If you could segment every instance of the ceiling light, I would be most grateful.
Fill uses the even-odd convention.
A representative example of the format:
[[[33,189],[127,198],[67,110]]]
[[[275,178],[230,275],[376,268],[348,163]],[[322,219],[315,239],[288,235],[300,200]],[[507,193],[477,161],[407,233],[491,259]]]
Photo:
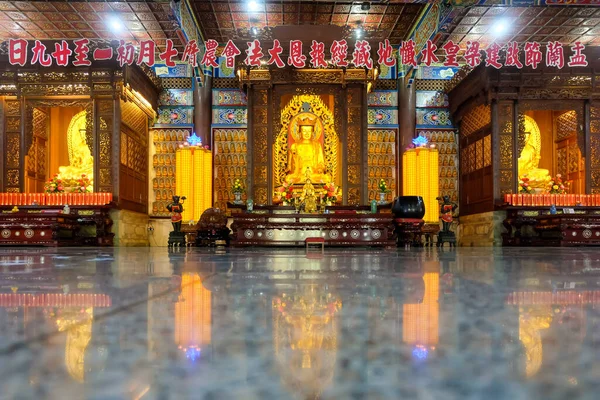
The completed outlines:
[[[248,7],[250,11],[258,11],[259,9],[259,3],[256,1],[253,0],[248,2]]]
[[[110,28],[114,31],[118,32],[122,30],[123,28],[123,24],[119,18],[115,17],[111,17],[108,22]]]
[[[361,10],[364,11],[369,11],[371,6],[370,3],[371,2],[366,1],[361,4]]]
[[[492,32],[497,35],[500,35],[506,32],[508,28],[508,23],[506,20],[502,19],[497,21],[496,21],[492,27]]]

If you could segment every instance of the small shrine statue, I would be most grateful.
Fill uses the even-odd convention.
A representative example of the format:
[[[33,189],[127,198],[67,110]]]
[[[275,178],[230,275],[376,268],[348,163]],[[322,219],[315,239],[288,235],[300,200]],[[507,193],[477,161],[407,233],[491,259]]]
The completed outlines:
[[[304,210],[308,213],[312,213],[317,211],[317,206],[315,189],[312,184],[310,179],[307,179],[305,184],[303,188],[302,197],[304,204]]]
[[[455,233],[450,230],[451,225],[453,221],[453,217],[452,215],[458,206],[456,203],[451,201],[449,195],[444,195],[442,198],[438,197],[437,200],[442,200],[440,211],[442,223],[442,230],[438,234],[437,247],[441,247],[445,242],[449,243],[450,247],[456,246],[456,237]]]
[[[451,201],[449,196],[446,195],[441,198],[436,198],[443,201],[440,207],[440,211],[442,223],[442,231],[448,233],[446,232],[450,232],[450,227],[453,221],[453,217],[452,215],[458,206],[457,204]]]
[[[177,233],[181,232],[182,218],[182,212],[184,211],[182,202],[180,203],[180,197],[176,195],[172,197],[173,202],[166,206],[167,210],[172,213],[171,220],[173,228],[173,232]],[[185,201],[186,197],[183,197],[181,199]]]

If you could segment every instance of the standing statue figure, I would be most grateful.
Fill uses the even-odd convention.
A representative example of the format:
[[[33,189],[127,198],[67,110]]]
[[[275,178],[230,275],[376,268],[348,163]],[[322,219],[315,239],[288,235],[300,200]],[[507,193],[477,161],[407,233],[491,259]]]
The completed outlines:
[[[452,215],[458,206],[457,204],[451,201],[449,196],[445,195],[442,198],[438,197],[437,200],[442,200],[442,203],[440,207],[440,211],[442,223],[442,232],[446,233],[450,232],[450,227],[453,221],[453,217]]]
[[[314,186],[312,184],[310,179],[307,179],[305,184],[303,188],[302,199],[305,207],[304,210],[307,213],[313,213],[317,211],[316,197],[315,192]]]
[[[183,203],[180,203],[180,197],[176,195],[172,197],[173,202],[166,206],[167,210],[172,213],[171,220],[173,228],[173,232],[177,233],[181,233],[182,217],[182,212],[184,211],[183,207]],[[182,197],[181,200],[186,200],[186,197]]]

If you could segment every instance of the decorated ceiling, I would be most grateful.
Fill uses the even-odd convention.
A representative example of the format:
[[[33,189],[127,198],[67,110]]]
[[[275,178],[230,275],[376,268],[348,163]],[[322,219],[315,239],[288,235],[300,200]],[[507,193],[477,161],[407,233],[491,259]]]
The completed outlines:
[[[439,43],[451,40],[465,49],[467,41],[479,41],[483,49],[493,41],[502,44],[513,40],[520,43],[529,42],[539,42],[544,43],[554,41],[571,44],[578,41],[586,45],[600,45],[600,4],[594,6],[578,5],[573,7],[572,2],[565,2],[555,1],[554,5],[529,7],[511,6],[477,6],[461,8],[455,8],[453,16],[444,24],[440,26]],[[502,23],[503,31],[498,30],[498,23]]]
[[[263,30],[279,26],[332,25],[352,28],[363,27],[366,39],[383,39],[388,38],[394,43],[400,43],[409,33],[419,16],[425,5],[411,2],[389,1],[354,2],[350,1],[305,1],[273,0],[250,2],[246,0],[190,0],[196,14],[204,36],[222,42],[229,40],[247,40],[255,36],[260,37]],[[257,32],[253,34],[252,28],[256,28]],[[369,6],[363,7],[363,2]]]
[[[153,39],[157,45],[158,50],[162,51],[168,38],[173,39],[176,47],[182,52],[184,46],[177,34],[179,28],[169,1],[50,1],[0,1],[0,40],[11,38],[50,40],[87,38],[91,40],[112,40],[121,39],[135,43],[145,39]]]

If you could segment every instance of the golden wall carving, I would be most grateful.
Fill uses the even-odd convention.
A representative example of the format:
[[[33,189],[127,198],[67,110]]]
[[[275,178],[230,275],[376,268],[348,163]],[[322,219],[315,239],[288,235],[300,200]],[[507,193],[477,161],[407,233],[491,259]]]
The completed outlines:
[[[590,157],[590,172],[591,180],[590,184],[592,193],[596,194],[600,194],[600,107],[590,107],[590,147],[589,151]]]
[[[392,192],[388,196],[388,200],[391,200],[390,196],[396,193],[396,183],[397,179],[396,174],[396,129],[369,129],[368,134],[368,156],[367,160],[368,170],[368,177],[367,181],[368,189],[368,196],[369,200],[378,199],[380,191],[378,187],[380,180],[384,179]]]
[[[334,118],[332,113],[318,95],[295,95],[281,112],[281,129],[275,140],[274,153],[274,183],[275,187],[282,185],[285,181],[288,159],[288,131],[293,118],[298,114],[303,112],[303,104],[307,102],[310,106],[310,112],[317,116],[322,123],[324,139],[323,148],[325,156],[325,160],[329,173],[335,182],[337,174],[337,156],[339,141],[334,125]]]
[[[9,100],[4,103],[4,110],[6,114],[5,121],[5,170],[4,190],[11,192],[20,192],[20,154],[21,150],[20,145],[21,131],[20,133],[21,103],[17,100]]]
[[[152,188],[154,195],[154,199],[151,210],[151,215],[156,216],[169,216],[170,214],[166,209],[166,205],[171,202],[172,198],[175,193],[176,185],[176,168],[175,157],[177,148],[185,141],[190,134],[190,129],[176,129],[154,128],[149,133],[154,145],[154,153],[152,156],[152,164],[154,172],[154,176],[152,179]]]
[[[227,202],[231,202],[234,198],[231,189],[235,179],[240,179],[244,185],[247,180],[247,129],[214,129],[213,132],[214,143],[213,147],[214,159],[213,167],[214,185],[214,206],[225,211]],[[255,175],[260,174],[259,180],[266,181],[266,165],[261,166],[255,166]],[[264,140],[266,141],[266,129]]]
[[[113,192],[113,174],[112,169],[113,163],[120,159],[117,153],[113,157],[113,151],[116,151],[113,146],[113,140],[114,102],[112,99],[101,99],[96,102],[96,113],[98,121],[102,121],[98,125],[98,132],[97,132],[99,143],[99,155],[97,159],[98,179],[97,188],[99,192]],[[93,130],[86,129],[86,133],[93,132]],[[93,113],[88,113],[89,117]],[[89,144],[89,138],[87,138]]]

